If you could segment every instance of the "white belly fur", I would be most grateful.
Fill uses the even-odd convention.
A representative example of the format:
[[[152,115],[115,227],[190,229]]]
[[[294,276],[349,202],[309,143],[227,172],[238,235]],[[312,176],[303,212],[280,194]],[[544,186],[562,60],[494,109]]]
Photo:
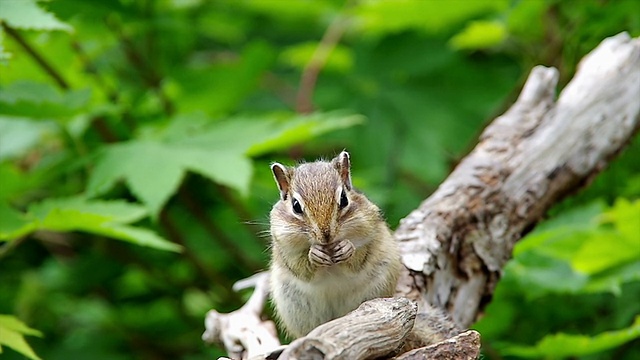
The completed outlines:
[[[312,280],[307,282],[297,278],[286,269],[273,266],[271,279],[273,296],[277,298],[276,309],[282,322],[296,335],[300,336],[307,333],[316,326],[346,314],[355,309],[364,301],[381,296],[385,277],[372,273],[368,267],[356,273],[350,271],[345,267],[335,266],[318,270]],[[300,318],[305,318],[304,324],[301,324]],[[313,328],[308,324],[314,324]]]

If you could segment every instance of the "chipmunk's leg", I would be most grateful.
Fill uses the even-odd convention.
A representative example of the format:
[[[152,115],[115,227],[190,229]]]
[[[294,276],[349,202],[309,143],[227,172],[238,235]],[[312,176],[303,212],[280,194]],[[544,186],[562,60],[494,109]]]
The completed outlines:
[[[333,255],[332,260],[335,264],[348,260],[355,252],[355,247],[351,241],[347,240],[343,240],[336,244],[333,250]]]
[[[318,266],[330,266],[334,265],[334,261],[330,254],[330,250],[325,246],[319,245],[315,244],[317,245],[312,245],[309,251],[308,257],[311,264]]]

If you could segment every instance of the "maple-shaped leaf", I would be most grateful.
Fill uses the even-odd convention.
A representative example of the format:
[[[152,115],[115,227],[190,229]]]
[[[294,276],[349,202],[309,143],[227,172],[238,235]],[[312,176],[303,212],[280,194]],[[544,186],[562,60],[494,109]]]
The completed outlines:
[[[170,144],[152,140],[128,141],[127,142],[113,145],[106,148],[93,172],[88,185],[87,192],[89,196],[96,196],[110,189],[116,182],[123,180],[137,198],[141,200],[154,216],[157,215],[166,202],[178,188],[186,171],[192,171],[203,175],[219,183],[236,189],[245,195],[248,191],[249,183],[252,171],[252,167],[248,158],[238,152],[210,151],[182,145]]]
[[[43,335],[40,331],[30,328],[17,318],[15,316],[7,315],[0,315],[0,353],[2,353],[2,345],[9,347],[30,359],[36,360],[40,360],[40,359],[25,340],[23,336],[28,335],[41,337]]]
[[[42,30],[57,30],[70,31],[74,29],[71,26],[59,20],[51,13],[39,7],[35,0],[22,0],[18,1],[2,1],[2,10],[0,13],[0,20],[4,21],[9,25],[15,28],[21,29]]]
[[[636,316],[634,323],[630,327],[619,330],[607,331],[591,336],[559,333],[546,335],[533,346],[525,346],[509,344],[499,344],[498,346],[504,348],[503,354],[516,356],[526,358],[560,358],[584,356],[594,354],[617,347],[636,339],[640,338],[640,316]]]
[[[119,181],[124,181],[135,196],[156,216],[171,196],[177,191],[186,171],[198,173],[218,183],[237,190],[245,196],[248,192],[253,168],[249,156],[256,156],[304,142],[327,132],[359,124],[364,120],[363,116],[336,112],[306,115],[272,114],[254,118],[242,117],[216,122],[201,113],[184,114],[177,116],[164,128],[147,136],[152,138],[141,140],[134,140],[109,146],[104,149],[90,178],[87,190],[89,196],[97,196],[109,190]]]
[[[55,231],[59,232],[80,231],[101,235],[143,246],[152,247],[156,249],[172,251],[180,251],[180,246],[164,239],[151,230],[129,225],[149,215],[145,207],[120,200],[91,200],[78,196],[66,198],[51,198],[29,206],[26,213],[21,213],[11,208],[8,204],[0,203],[0,241],[11,241],[38,230]]]

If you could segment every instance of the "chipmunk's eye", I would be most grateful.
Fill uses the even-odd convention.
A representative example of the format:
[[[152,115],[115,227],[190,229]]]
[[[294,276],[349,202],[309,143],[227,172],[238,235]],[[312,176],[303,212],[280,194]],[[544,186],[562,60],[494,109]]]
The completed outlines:
[[[302,206],[298,200],[294,198],[292,198],[292,205],[293,211],[297,214],[301,215],[303,212]]]
[[[342,209],[345,208],[348,204],[349,203],[348,199],[344,190],[342,190],[341,193],[339,206],[341,210]]]

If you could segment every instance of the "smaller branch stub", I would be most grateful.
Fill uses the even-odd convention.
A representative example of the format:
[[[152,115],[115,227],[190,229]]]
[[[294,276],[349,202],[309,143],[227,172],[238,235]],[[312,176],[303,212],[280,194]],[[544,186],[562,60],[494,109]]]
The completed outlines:
[[[261,354],[269,353],[280,346],[275,326],[272,321],[262,320],[261,315],[269,292],[267,271],[236,283],[234,291],[253,286],[254,291],[248,302],[241,308],[229,314],[221,314],[214,310],[208,312],[205,319],[205,331],[202,336],[203,341],[210,343],[221,343],[226,349],[230,358],[235,359],[244,359]]]

